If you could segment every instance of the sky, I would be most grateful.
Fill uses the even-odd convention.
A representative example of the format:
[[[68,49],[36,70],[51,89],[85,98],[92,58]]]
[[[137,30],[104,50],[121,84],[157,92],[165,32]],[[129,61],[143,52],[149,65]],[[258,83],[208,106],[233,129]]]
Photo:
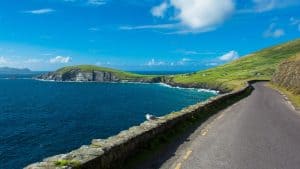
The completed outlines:
[[[36,70],[50,71],[64,66],[84,64],[89,64],[126,70],[137,71],[152,71],[156,70],[181,71],[189,71],[205,69],[229,62],[261,49],[300,37],[300,0],[179,0],[21,0],[0,0],[0,67],[6,66]]]

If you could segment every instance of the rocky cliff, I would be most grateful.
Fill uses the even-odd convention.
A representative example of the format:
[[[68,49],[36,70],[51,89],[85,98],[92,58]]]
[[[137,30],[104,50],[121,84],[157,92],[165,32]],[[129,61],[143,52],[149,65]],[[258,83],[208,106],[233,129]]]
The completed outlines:
[[[78,70],[74,70],[64,73],[55,72],[51,72],[44,74],[43,74],[37,77],[39,79],[47,80],[62,81],[81,81],[85,82],[89,81],[106,82],[117,82],[121,80],[120,78],[119,78],[111,72],[96,71],[86,72],[81,72],[83,71],[76,69]]]
[[[283,87],[292,92],[296,94],[300,94],[300,54],[297,55],[297,56],[287,60],[287,61],[282,62],[278,67],[278,69],[273,76],[272,80],[272,84],[273,83],[281,87]]]

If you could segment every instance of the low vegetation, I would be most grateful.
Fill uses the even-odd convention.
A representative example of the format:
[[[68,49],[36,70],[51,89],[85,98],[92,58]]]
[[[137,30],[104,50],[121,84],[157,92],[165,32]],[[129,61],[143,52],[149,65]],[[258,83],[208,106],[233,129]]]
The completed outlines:
[[[76,167],[80,165],[80,162],[76,161],[66,160],[59,160],[55,162],[55,165],[59,167]]]
[[[271,87],[272,87],[280,91],[287,96],[294,106],[298,109],[300,109],[300,54],[297,55],[286,60],[282,62],[279,66],[272,79],[272,83]]]
[[[296,108],[294,109],[300,110],[300,95],[298,94],[296,94],[289,90],[283,87],[281,87],[273,83],[269,85],[271,87],[279,91],[286,96],[293,105]]]

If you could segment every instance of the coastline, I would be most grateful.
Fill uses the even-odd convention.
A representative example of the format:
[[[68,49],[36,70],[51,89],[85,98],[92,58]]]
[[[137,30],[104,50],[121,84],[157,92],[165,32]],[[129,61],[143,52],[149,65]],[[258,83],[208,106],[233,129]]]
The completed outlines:
[[[122,80],[118,82],[110,81],[112,82],[106,82],[88,81],[66,81],[48,80],[36,78],[31,78],[34,80],[46,82],[50,82],[65,83],[113,83],[130,84],[156,84],[165,87],[172,88],[183,89],[196,90],[199,92],[208,92],[213,93],[217,95],[220,94],[225,93],[220,90],[207,88],[194,87],[190,87],[187,85],[188,86],[182,85],[173,85],[172,83],[160,82],[145,82],[123,81]]]

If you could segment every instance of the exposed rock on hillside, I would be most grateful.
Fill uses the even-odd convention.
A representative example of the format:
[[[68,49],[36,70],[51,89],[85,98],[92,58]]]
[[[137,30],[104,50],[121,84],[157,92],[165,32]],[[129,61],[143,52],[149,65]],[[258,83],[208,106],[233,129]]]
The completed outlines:
[[[53,72],[46,73],[41,75],[36,78],[39,79],[45,80],[62,81],[70,81],[87,82],[91,81],[98,82],[118,82],[122,81],[133,82],[160,82],[162,77],[156,76],[140,75],[128,72],[125,72],[112,69],[108,68],[99,67],[91,65],[78,65],[80,66],[75,66],[65,67]]]
[[[78,70],[72,70],[68,72],[64,73],[55,72],[51,72],[38,76],[38,79],[48,80],[61,81],[88,81],[107,82],[117,82],[121,80],[117,76],[110,72],[93,71],[91,72],[83,72],[77,69]]]

